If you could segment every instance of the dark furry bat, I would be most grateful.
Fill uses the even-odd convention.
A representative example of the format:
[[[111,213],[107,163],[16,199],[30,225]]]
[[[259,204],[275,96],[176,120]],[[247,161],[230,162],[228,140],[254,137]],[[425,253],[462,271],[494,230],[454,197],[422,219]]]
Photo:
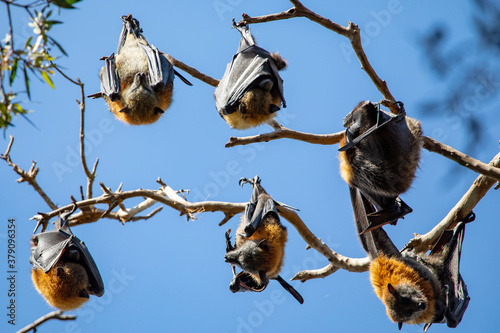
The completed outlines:
[[[186,84],[191,85],[187,80],[174,70],[172,65],[162,53],[154,46],[148,43],[142,34],[142,28],[140,28],[138,20],[129,15],[122,16],[123,26],[120,36],[117,54],[112,54],[108,57],[104,57],[105,65],[100,71],[101,87],[101,92],[88,96],[95,98],[103,97],[108,104],[111,112],[119,119],[131,125],[149,124],[155,122],[171,104],[174,74],[180,77]]]
[[[279,275],[283,262],[285,244],[287,240],[287,230],[280,222],[275,202],[265,191],[260,184],[260,180],[258,176],[252,179],[240,178],[240,184],[249,183],[254,187],[251,199],[247,205],[236,233],[235,247],[230,243],[230,228],[226,233],[226,248],[225,261],[231,264],[234,276],[229,288],[232,292],[247,291],[261,292],[267,287],[270,278],[276,280],[295,298],[302,304],[304,299],[298,292]],[[236,275],[234,264],[239,266],[243,271]]]
[[[368,224],[366,230],[361,230],[362,233],[389,223],[395,224],[398,219],[413,211],[399,196],[409,189],[414,178],[420,157],[422,128],[417,120],[407,117],[401,102],[399,102],[400,114],[394,115],[380,110],[380,104],[374,104],[368,101],[362,102],[344,118],[343,124],[346,128],[345,135],[340,146],[340,166],[342,178],[348,183],[349,187],[357,190],[375,206],[377,211],[368,215]]]
[[[459,272],[460,258],[465,227],[465,223],[471,222],[475,217],[472,212],[452,230],[445,231],[429,255],[416,254],[410,250],[406,250],[400,253],[382,227],[364,233],[360,233],[368,227],[367,215],[375,211],[371,203],[356,190],[351,188],[351,193],[356,224],[363,247],[372,259],[370,267],[370,279],[375,292],[385,305],[387,314],[392,321],[397,323],[400,330],[403,324],[425,324],[424,332],[434,323],[445,323],[450,327],[456,327],[460,322],[467,308],[470,298],[465,284]]]
[[[76,209],[76,204],[72,211],[61,215],[59,223],[54,230],[33,235],[31,239],[31,251],[30,262],[33,266],[31,273],[32,279],[36,288],[49,304],[64,311],[78,308],[89,299],[89,295],[103,296],[104,286],[98,269],[92,257],[85,244],[72,233],[68,224],[68,218]]]
[[[233,60],[227,66],[226,70],[215,91],[216,108],[223,119],[232,127],[238,129],[244,129],[256,126],[273,119],[282,104],[286,107],[283,91],[283,82],[278,72],[286,67],[286,61],[277,53],[270,53],[257,45],[247,26],[238,27],[233,20],[233,25],[242,35],[237,54],[233,55]]]

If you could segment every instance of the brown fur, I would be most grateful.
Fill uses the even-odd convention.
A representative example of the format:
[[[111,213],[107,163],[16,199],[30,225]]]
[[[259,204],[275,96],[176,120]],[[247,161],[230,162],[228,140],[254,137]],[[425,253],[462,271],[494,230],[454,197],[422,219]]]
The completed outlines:
[[[282,269],[284,254],[284,250],[287,239],[287,233],[286,228],[282,226],[279,220],[275,216],[270,214],[265,219],[250,238],[246,238],[240,235],[244,233],[244,223],[241,222],[236,232],[236,247],[239,248],[247,241],[259,241],[265,239],[267,242],[267,250],[260,250],[258,255],[259,259],[258,267],[254,271],[265,271],[268,278],[276,278]],[[256,280],[260,282],[260,279],[258,275],[252,274]]]
[[[272,119],[276,116],[276,112],[270,113],[270,105],[273,104],[279,107],[281,104],[281,98],[275,88],[271,89],[271,91],[266,91],[257,87],[255,87],[247,92],[241,99],[239,102],[239,107],[235,112],[228,115],[223,115],[223,117],[232,128],[241,129],[246,129],[258,126]]]
[[[45,274],[42,269],[36,268],[32,269],[31,274],[33,282],[37,290],[46,300],[50,305],[64,311],[75,309],[84,304],[88,298],[78,296],[82,290],[88,291],[89,280],[84,267],[78,263],[68,262],[62,263],[60,262]]]
[[[371,134],[346,151],[341,151],[339,155],[341,176],[349,186],[357,188],[376,206],[378,211],[392,206],[399,195],[407,191],[412,185],[420,159],[422,129],[419,121],[406,117],[398,122],[391,122],[376,132]],[[344,125],[354,138],[360,136],[377,123],[377,110],[374,104],[367,102],[361,102],[344,120]],[[347,142],[347,134],[344,135],[339,146],[343,147]]]
[[[376,294],[382,301],[385,304],[387,313],[390,319],[396,323],[403,322],[410,324],[432,323],[436,310],[435,300],[437,296],[433,287],[433,283],[426,279],[420,274],[402,261],[391,257],[381,255],[370,264],[370,279]],[[425,310],[414,313],[411,318],[404,317],[401,313],[401,309],[396,305],[394,296],[388,290],[388,284],[391,284],[397,291],[403,287],[408,287],[414,289],[422,298],[426,302],[426,306]]]
[[[288,65],[287,61],[277,52],[275,52],[270,54],[275,63],[278,70],[282,70],[286,68]]]

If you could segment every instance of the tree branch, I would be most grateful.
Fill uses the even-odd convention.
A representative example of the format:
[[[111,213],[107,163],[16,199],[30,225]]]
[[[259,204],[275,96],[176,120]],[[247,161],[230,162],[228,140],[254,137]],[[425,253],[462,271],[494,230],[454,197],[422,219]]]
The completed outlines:
[[[286,19],[297,17],[305,17],[312,21],[317,23],[328,29],[348,38],[355,53],[361,65],[361,67],[366,73],[385,99],[394,102],[396,101],[389,90],[386,82],[378,76],[368,60],[362,46],[359,27],[352,22],[348,22],[348,26],[344,27],[332,21],[313,12],[304,6],[300,1],[294,0],[290,0],[294,7],[285,12],[256,17],[251,17],[246,14],[242,14],[242,20],[237,25],[239,26],[254,23],[260,23]],[[399,109],[394,103],[390,108],[392,113],[398,114]]]
[[[230,137],[229,141],[225,145],[226,148],[260,142],[265,142],[285,138],[302,141],[314,144],[330,145],[339,143],[344,135],[344,131],[331,134],[314,134],[296,131],[287,128],[280,125],[277,127],[269,124],[275,128],[273,132],[253,136],[243,137]]]
[[[307,270],[301,271],[295,274],[296,275],[291,278],[292,282],[294,280],[299,280],[302,282],[312,279],[320,278],[324,278],[336,272],[339,268],[334,265],[331,262],[330,264],[326,266],[323,268],[312,270]],[[368,257],[365,259],[369,261],[369,258]]]
[[[246,203],[236,203],[212,201],[207,201],[191,203],[178,195],[178,193],[159,179],[156,181],[162,185],[158,191],[141,189],[130,191],[118,191],[112,192],[101,183],[104,194],[100,196],[75,202],[82,212],[72,215],[69,221],[71,226],[95,222],[103,217],[121,220],[122,222],[133,221],[148,218],[157,213],[158,209],[144,217],[133,217],[139,212],[149,207],[156,202],[164,204],[178,211],[189,219],[194,220],[196,213],[207,212],[222,212],[225,216],[220,225],[226,223],[229,219],[245,210]],[[332,250],[312,233],[298,215],[291,209],[279,206],[278,213],[292,224],[307,244],[325,256],[335,267],[344,269],[353,272],[363,272],[367,270],[369,261],[365,258],[359,259],[345,257]],[[117,203],[133,197],[144,197],[148,198],[134,208],[123,212],[111,212],[119,204]],[[73,208],[73,203],[48,213],[39,214],[33,217],[40,222],[47,224],[49,220],[63,211]],[[108,210],[94,208],[98,204],[108,204]]]
[[[294,210],[282,206],[278,206],[277,208],[280,215],[282,216],[292,224],[306,243],[328,259],[332,265],[336,267],[335,271],[340,268],[352,272],[363,272],[368,270],[370,261],[369,258],[349,258],[335,252],[313,234]],[[308,278],[297,278],[304,282]],[[334,272],[333,269],[330,274]],[[295,275],[300,274],[300,272]]]
[[[170,54],[163,53],[172,64],[182,70],[186,72],[192,76],[212,86],[217,87],[219,80],[213,78],[207,75],[200,72],[194,68],[189,66],[178,60],[169,55]]]
[[[21,178],[16,181],[20,183],[25,181],[34,188],[34,190],[38,193],[51,209],[56,210],[57,207],[39,185],[36,180],[37,175],[39,170],[36,166],[36,162],[34,160],[30,169],[27,173],[17,165],[12,162],[10,155],[10,151],[13,145],[14,137],[10,134],[10,141],[7,148],[6,152],[0,156],[0,158],[6,161]]]
[[[65,78],[72,83],[80,87],[81,95],[81,101],[77,100],[76,101],[79,106],[80,112],[80,153],[82,166],[84,171],[87,178],[87,198],[93,198],[93,183],[95,179],[96,173],[96,169],[99,161],[98,157],[94,165],[92,171],[89,170],[86,160],[85,151],[85,145],[84,141],[85,137],[84,125],[85,113],[85,101],[84,84],[77,77],[75,81],[68,76],[55,65],[54,64],[54,68]]]
[[[59,311],[54,311],[47,314],[34,321],[34,322],[17,331],[17,333],[26,333],[32,330],[35,332],[37,327],[47,321],[52,319],[63,320],[63,321],[68,320],[75,320],[77,316],[75,315],[63,315],[63,311],[57,310]]]
[[[423,149],[424,148],[431,152],[437,153],[443,156],[448,158],[453,161],[478,173],[489,177],[496,180],[496,181],[500,181],[500,168],[495,167],[490,164],[486,164],[467,155],[457,150],[438,141],[426,136],[422,136]]]
[[[492,186],[495,185],[496,181],[481,174],[473,183],[469,189],[455,206],[440,223],[436,225],[433,229],[424,235],[415,234],[414,238],[408,242],[405,248],[411,248],[418,252],[425,252],[431,249],[433,244],[436,242],[444,230],[451,229],[460,221],[464,219],[473,209],[477,204],[485,195]],[[500,167],[500,152],[492,160],[489,165],[496,167]]]

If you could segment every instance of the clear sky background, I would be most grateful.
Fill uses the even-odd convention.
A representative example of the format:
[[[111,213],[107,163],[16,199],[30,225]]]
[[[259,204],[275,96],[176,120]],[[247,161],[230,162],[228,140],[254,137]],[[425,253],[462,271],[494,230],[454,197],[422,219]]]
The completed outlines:
[[[397,332],[397,326],[385,315],[385,308],[373,291],[367,274],[340,271],[324,279],[291,283],[306,299],[302,306],[273,281],[263,293],[231,293],[228,287],[232,277],[230,266],[224,262],[225,245],[224,234],[228,228],[236,229],[239,216],[219,228],[223,213],[202,213],[191,223],[167,206],[151,220],[124,224],[106,218],[96,223],[75,227],[72,231],[86,243],[101,272],[106,291],[102,298],[93,298],[79,310],[70,312],[78,315],[77,322],[48,321],[37,332],[336,332]],[[158,189],[157,177],[175,189],[190,189],[189,201],[212,200],[246,203],[251,195],[251,186],[238,187],[239,178],[260,175],[264,188],[277,200],[298,208],[300,216],[314,233],[335,251],[350,257],[365,257],[355,232],[348,188],[339,175],[337,146],[320,146],[286,139],[234,148],[223,148],[230,136],[244,136],[271,131],[268,125],[245,131],[232,130],[217,114],[213,96],[214,88],[183,73],[195,85],[189,88],[176,78],[173,105],[155,125],[132,127],[116,121],[103,100],[86,99],[87,159],[90,166],[99,157],[95,195],[101,195],[98,181],[115,190],[123,181],[123,190]],[[241,35],[231,27],[231,18],[239,19],[242,13],[262,15],[290,9],[289,1],[106,1],[84,0],[73,11],[63,10],[57,19],[64,21],[51,34],[70,55],[57,61],[71,78],[79,77],[85,84],[86,95],[100,91],[98,72],[103,64],[98,58],[115,53],[122,24],[119,16],[131,13],[139,20],[149,42],[165,52],[215,78],[220,78],[238,45]],[[451,121],[443,109],[433,117],[422,116],[422,103],[446,95],[448,85],[431,72],[418,39],[440,21],[450,30],[450,47],[470,44],[472,36],[469,1],[330,1],[308,0],[303,3],[314,11],[344,26],[351,20],[367,33],[363,41],[367,56],[380,77],[386,81],[395,98],[404,102],[409,116],[421,119],[425,134],[460,149],[468,144],[467,112]],[[291,129],[314,133],[332,133],[342,130],[342,118],[361,100],[377,101],[383,98],[360,67],[345,38],[304,18],[251,25],[260,47],[281,53],[290,64],[282,74],[288,108],[280,111],[277,120]],[[33,80],[30,118],[36,128],[20,117],[0,140],[0,152],[4,152],[11,134],[16,138],[11,153],[12,160],[27,171],[34,159],[40,168],[37,180],[57,205],[68,205],[71,194],[79,198],[79,186],[87,184],[79,159],[79,89],[58,75],[54,76],[55,89]],[[37,293],[30,280],[29,239],[36,222],[28,220],[37,213],[51,210],[29,185],[15,183],[19,176],[0,160],[0,286],[0,331],[13,332],[52,310]],[[467,226],[463,248],[461,272],[472,300],[461,324],[452,332],[497,331],[500,263],[496,252],[500,228],[497,210],[500,194],[491,190],[475,209],[477,220]],[[424,150],[414,186],[401,197],[415,210],[401,222],[386,229],[400,249],[416,233],[425,233],[443,218],[467,190],[477,175],[469,170],[452,173],[454,162]],[[289,231],[282,277],[289,279],[299,270],[325,267],[328,261],[306,245],[293,227],[283,220]],[[15,328],[7,324],[6,236],[8,217],[17,220],[17,315]],[[472,156],[488,163],[498,151],[499,117],[490,99],[478,99],[474,111],[484,115],[485,138]],[[22,43],[30,31],[20,25],[16,31],[17,43]],[[15,10],[14,18],[25,25],[28,21],[23,11]],[[433,324],[429,332],[442,332],[450,330],[444,325]],[[421,332],[422,326],[404,326],[402,332]],[[480,55],[472,53],[466,54],[473,63]],[[3,12],[0,31],[7,31]],[[128,208],[141,200],[129,200],[125,203]],[[488,73],[499,81],[498,73]],[[56,165],[66,165],[63,173]]]

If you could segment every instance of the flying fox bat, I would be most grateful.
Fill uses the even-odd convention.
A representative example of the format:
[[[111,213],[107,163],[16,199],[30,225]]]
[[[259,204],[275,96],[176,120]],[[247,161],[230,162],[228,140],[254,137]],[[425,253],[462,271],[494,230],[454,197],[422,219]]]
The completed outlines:
[[[104,286],[98,269],[90,253],[84,243],[71,232],[68,222],[68,218],[76,209],[76,204],[72,211],[61,215],[59,223],[54,230],[37,234],[31,237],[31,252],[30,261],[32,265],[31,276],[36,289],[46,300],[50,305],[65,311],[77,308],[87,301],[90,295],[102,296],[104,292]]]
[[[395,224],[398,219],[413,211],[399,196],[411,187],[420,158],[422,128],[419,121],[406,116],[403,103],[399,102],[400,112],[396,115],[380,110],[380,104],[374,104],[369,101],[365,101],[358,104],[343,120],[343,124],[346,128],[344,137],[341,142],[339,152],[341,176],[346,181],[350,188],[358,191],[376,207],[377,211],[368,215],[369,223],[365,229],[359,232],[365,232],[389,223]]]
[[[170,105],[172,100],[174,74],[187,84],[192,85],[187,80],[174,70],[172,65],[165,56],[154,46],[148,43],[143,35],[138,20],[129,15],[122,16],[123,26],[120,36],[117,54],[112,54],[108,57],[104,57],[105,63],[100,72],[101,86],[101,92],[88,96],[95,98],[103,97],[109,106],[111,112],[119,119],[129,124],[134,125],[150,124],[156,122],[159,118]]]
[[[351,193],[357,229],[363,247],[372,260],[370,267],[370,279],[375,292],[385,305],[387,314],[392,321],[398,324],[400,330],[403,324],[424,324],[424,332],[434,323],[446,323],[448,327],[456,327],[460,322],[467,308],[470,298],[465,284],[459,272],[460,258],[465,228],[465,224],[474,220],[475,216],[472,212],[452,230],[445,230],[429,255],[414,254],[412,250],[406,250],[400,253],[382,227],[361,234],[369,225],[367,215],[376,211],[371,203],[358,191],[351,188]]]
[[[253,186],[252,196],[241,218],[241,222],[236,232],[235,246],[231,245],[230,235],[231,228],[226,233],[226,248],[225,261],[231,264],[234,276],[230,286],[231,292],[250,291],[261,292],[267,287],[270,278],[276,280],[302,305],[303,297],[279,275],[283,264],[284,250],[287,239],[287,229],[281,224],[275,204],[281,205],[273,200],[261,186],[259,177],[257,175],[252,179],[240,178],[240,184],[249,183]],[[239,266],[243,271],[236,274],[234,265]]]
[[[233,26],[242,34],[238,50],[231,62],[227,66],[226,70],[215,91],[216,108],[221,116],[232,128],[245,129],[257,126],[272,120],[281,106],[286,107],[283,91],[283,82],[278,72],[287,66],[286,61],[277,53],[270,53],[257,45],[248,26],[236,26],[233,18]]]

